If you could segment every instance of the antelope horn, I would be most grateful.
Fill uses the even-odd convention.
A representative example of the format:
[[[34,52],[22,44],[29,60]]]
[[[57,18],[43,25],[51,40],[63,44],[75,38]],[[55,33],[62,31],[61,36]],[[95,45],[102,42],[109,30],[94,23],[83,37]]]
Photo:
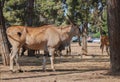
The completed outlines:
[[[68,19],[67,20],[71,23],[69,24],[75,25],[75,24],[71,19],[71,17],[67,14]]]

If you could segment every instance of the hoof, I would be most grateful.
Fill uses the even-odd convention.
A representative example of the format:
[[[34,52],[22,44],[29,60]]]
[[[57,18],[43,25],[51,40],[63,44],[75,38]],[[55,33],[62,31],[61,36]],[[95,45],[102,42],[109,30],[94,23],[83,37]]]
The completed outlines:
[[[55,68],[54,70],[53,68],[53,72],[56,72]]]
[[[46,69],[41,70],[44,72],[46,72]]]
[[[16,71],[14,70],[10,70],[11,73],[16,73]]]
[[[22,73],[24,71],[20,69],[18,70],[14,71],[16,70],[10,70],[11,73]]]
[[[23,73],[23,70],[19,69],[18,71],[19,73]]]
[[[44,72],[48,72],[45,70],[41,71]]]

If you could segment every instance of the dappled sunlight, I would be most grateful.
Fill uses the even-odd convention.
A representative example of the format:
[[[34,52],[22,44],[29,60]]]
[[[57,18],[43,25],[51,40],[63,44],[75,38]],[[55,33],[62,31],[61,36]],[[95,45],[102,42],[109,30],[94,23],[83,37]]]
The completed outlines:
[[[58,82],[60,79],[64,81],[64,79],[69,80],[67,81],[73,80],[77,81],[82,80],[87,80],[91,78],[92,79],[99,79],[112,78],[112,76],[107,75],[107,71],[108,72],[110,67],[109,56],[107,54],[101,55],[101,51],[99,47],[99,44],[91,43],[88,44],[88,55],[83,55],[82,58],[78,55],[78,53],[81,54],[81,46],[77,46],[79,45],[77,43],[73,43],[72,46],[72,54],[67,56],[63,55],[62,57],[55,57],[55,64],[56,72],[53,72],[50,66],[50,60],[48,56],[47,59],[47,64],[46,68],[47,68],[46,72],[43,72],[42,67],[42,56],[38,57],[40,58],[33,57],[23,56],[18,59],[20,60],[18,60],[23,71],[23,73],[11,73],[8,66],[4,66],[1,64],[0,63],[1,73],[2,74],[1,79],[4,81],[10,81],[12,80],[14,82],[20,79],[25,79],[23,80],[32,79],[39,79],[39,78],[47,80],[45,78],[49,79],[52,82],[57,78]],[[52,80],[50,79],[51,77],[53,78]],[[63,52],[64,54],[64,51]],[[69,78],[70,77],[72,78]]]

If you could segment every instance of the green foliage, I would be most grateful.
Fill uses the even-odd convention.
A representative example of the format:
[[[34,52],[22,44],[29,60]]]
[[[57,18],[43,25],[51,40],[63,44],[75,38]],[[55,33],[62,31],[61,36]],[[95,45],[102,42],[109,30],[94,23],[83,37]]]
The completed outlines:
[[[63,21],[63,13],[61,5],[61,2],[60,1],[58,2],[51,0],[35,0],[34,9],[33,20],[34,20],[33,22],[34,26],[40,25],[41,22],[42,24],[42,22],[39,17],[42,16],[42,18],[48,20],[46,21],[45,22],[45,23],[49,23],[52,22],[57,24],[61,23],[57,21]],[[20,25],[24,25],[27,18],[26,19],[28,13],[26,13],[27,4],[26,0],[19,0],[13,1],[15,0],[10,0],[5,3],[4,11],[4,15],[8,23],[13,24],[11,25],[15,24]]]
[[[102,0],[103,10],[102,11],[98,10],[98,6],[95,6],[95,4],[98,3],[97,0],[96,1],[93,6],[94,6],[93,8],[94,10],[90,18],[92,21],[90,22],[91,26],[90,31],[91,29],[91,32],[95,33],[97,35],[96,33],[100,32],[100,29],[105,30],[103,31],[108,32],[107,21],[107,16],[106,5],[105,1],[107,0]]]
[[[44,22],[49,23],[54,23],[58,25],[60,25],[58,24],[62,21],[63,17],[63,13],[61,5],[61,1],[57,1],[59,2],[52,0],[36,0],[35,5],[35,9],[38,13],[38,15],[40,15],[48,20]]]
[[[92,35],[94,36],[91,37],[96,38],[100,38],[100,32],[98,32]]]
[[[15,25],[13,24],[18,25],[22,25],[24,22],[24,12],[25,4],[26,0],[21,0],[23,1],[19,0],[8,0],[10,1],[6,1],[4,9],[4,15],[7,23],[8,22],[10,24]]]
[[[79,25],[82,23],[80,22],[88,22],[89,21],[90,11],[89,13],[91,3],[90,5],[91,2],[89,0],[88,2],[84,0],[67,0],[68,5],[69,3],[68,11],[69,9],[69,13],[74,21]]]
[[[68,13],[74,22],[79,25],[83,22],[88,22],[90,25],[90,29],[89,27],[90,32],[96,33],[99,32],[99,28],[102,27],[107,33],[107,24],[106,19],[107,21],[106,7],[104,7],[104,9],[101,16],[98,16],[99,9],[98,11],[97,8],[98,0],[66,0],[66,2],[68,6]],[[64,13],[62,8],[62,4],[61,0],[35,0],[34,4],[33,21],[33,26],[38,26],[46,23],[50,23],[58,25],[63,25],[67,23],[66,19],[65,21]],[[26,12],[27,6],[27,0],[7,0],[5,3],[4,11],[4,15],[7,23],[8,23],[12,25],[24,25],[26,24],[27,16],[28,12]],[[102,0],[102,2],[105,6],[105,2],[107,0]],[[90,11],[93,10],[94,12],[94,13]],[[96,12],[95,10],[96,8]]]

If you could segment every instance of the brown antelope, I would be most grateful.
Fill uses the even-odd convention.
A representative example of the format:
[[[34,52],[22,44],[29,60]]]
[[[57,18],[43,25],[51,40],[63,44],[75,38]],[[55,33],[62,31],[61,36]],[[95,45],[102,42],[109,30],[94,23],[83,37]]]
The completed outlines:
[[[103,55],[104,47],[106,47],[106,51],[108,55],[110,54],[109,51],[109,39],[107,35],[102,35],[101,38],[101,43],[100,47],[102,51],[102,53]]]
[[[65,46],[65,47],[61,45],[59,46],[55,53],[56,55],[61,56],[62,55],[61,51],[64,50],[66,50],[66,55],[67,55],[71,54],[71,50],[70,41],[69,42],[68,38],[66,38],[65,42],[62,42],[66,44],[64,45],[68,44],[68,46]],[[60,31],[61,33],[66,34],[69,30],[68,24],[67,26],[61,26],[57,27]],[[23,46],[23,51],[21,55],[24,55],[24,52],[28,49]],[[79,30],[80,34],[77,35],[79,39],[81,33]],[[37,51],[40,53],[38,49]],[[19,28],[18,30],[20,30]],[[16,29],[17,29],[17,28],[16,27]],[[79,41],[80,41],[81,40],[79,40]],[[79,45],[80,45],[80,44],[79,43]]]
[[[43,50],[48,53],[49,53],[50,57],[51,65],[52,70],[55,71],[54,64],[54,54],[55,50],[59,49],[62,45],[63,49],[64,47],[69,45],[70,43],[71,38],[75,35],[81,34],[79,32],[79,27],[72,23],[72,25],[68,25],[67,28],[68,26],[68,32],[64,33],[66,32],[61,32],[56,26],[52,25],[45,25],[40,27],[34,28],[22,26],[12,26],[8,28],[6,32],[7,34],[8,39],[12,46],[12,49],[10,57],[10,70],[13,71],[14,71],[13,66],[13,61],[16,55],[17,56],[19,55],[17,55],[19,51],[19,50],[23,45],[27,47],[28,48],[35,50]],[[46,66],[46,59],[44,55],[43,60],[43,70],[46,70],[45,64]],[[18,66],[18,69],[20,69],[19,65],[17,61],[18,61],[18,56],[15,61],[16,61],[16,65]]]

